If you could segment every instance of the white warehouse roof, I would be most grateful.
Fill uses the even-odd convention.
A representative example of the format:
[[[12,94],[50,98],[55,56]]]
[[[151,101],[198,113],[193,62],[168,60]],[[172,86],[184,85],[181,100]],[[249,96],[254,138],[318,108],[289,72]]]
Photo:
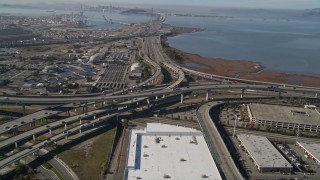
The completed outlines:
[[[162,179],[167,178],[181,180],[208,179],[217,180],[222,179],[219,173],[215,163],[211,155],[204,138],[201,132],[194,129],[156,123],[148,123],[146,128],[138,130],[132,130],[131,132],[125,179],[134,180],[141,178],[144,179]]]
[[[291,165],[281,154],[271,143],[266,137],[253,135],[245,134],[238,134],[237,136],[250,155],[256,163],[258,165],[262,168],[283,168],[287,167],[288,168],[292,167]]]

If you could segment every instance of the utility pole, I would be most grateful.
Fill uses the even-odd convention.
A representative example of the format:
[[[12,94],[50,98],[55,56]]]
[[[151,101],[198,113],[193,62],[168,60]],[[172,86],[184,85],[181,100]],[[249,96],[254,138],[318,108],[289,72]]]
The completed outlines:
[[[233,137],[235,137],[236,131],[237,120],[237,116],[235,116],[234,126]]]

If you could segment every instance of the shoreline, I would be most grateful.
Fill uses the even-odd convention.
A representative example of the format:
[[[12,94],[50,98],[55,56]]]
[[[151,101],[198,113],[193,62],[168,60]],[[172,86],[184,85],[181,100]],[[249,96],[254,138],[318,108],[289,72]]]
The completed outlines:
[[[176,36],[181,34],[188,33],[203,31],[205,29],[197,28],[193,28],[173,27],[172,33],[170,35],[162,37],[162,43],[165,43],[167,48],[176,53],[180,58],[178,63],[182,66],[186,67],[190,69],[205,73],[238,78],[252,80],[262,81],[274,83],[286,84],[306,86],[315,87],[320,87],[320,76],[313,75],[309,75],[298,73],[290,73],[266,70],[258,63],[251,60],[233,60],[221,58],[210,58],[204,57],[198,54],[194,54],[182,51],[178,49],[174,48],[170,46],[167,40],[168,37]]]

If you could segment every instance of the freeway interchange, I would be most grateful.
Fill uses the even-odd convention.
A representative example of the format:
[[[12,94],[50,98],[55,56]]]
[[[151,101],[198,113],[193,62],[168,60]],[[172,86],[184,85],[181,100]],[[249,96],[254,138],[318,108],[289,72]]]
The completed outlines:
[[[198,86],[194,85],[185,87],[181,87],[177,89],[165,89],[154,91],[148,92],[134,93],[118,95],[105,96],[103,95],[91,97],[71,97],[73,96],[65,97],[53,97],[55,96],[47,97],[21,97],[17,96],[7,97],[0,97],[0,103],[25,104],[56,104],[77,103],[81,103],[98,102],[116,100],[122,100],[140,98],[144,98],[160,96],[171,94],[181,94],[190,92],[195,91],[203,90],[207,91],[222,90],[241,90],[242,92],[245,90],[268,91],[272,91],[282,93],[290,92],[301,93],[312,93],[316,97],[319,92],[320,94],[320,89],[314,88],[315,89],[308,88],[280,86],[281,87],[271,87],[267,85],[224,85],[215,84],[211,85]],[[122,93],[129,92],[123,90]]]
[[[30,124],[40,119],[46,118],[64,112],[70,111],[73,107],[73,103],[81,103],[85,110],[89,104],[103,103],[111,101],[126,101],[127,105],[119,105],[116,107],[123,107],[118,109],[106,108],[102,108],[56,121],[46,125],[35,128],[20,134],[18,134],[0,141],[0,150],[12,145],[19,146],[19,141],[32,138],[34,139],[37,134],[50,133],[54,129],[64,126],[66,131],[27,148],[0,161],[0,168],[3,168],[13,163],[38,151],[49,144],[55,143],[60,140],[68,137],[86,130],[90,132],[98,130],[104,127],[108,124],[109,120],[125,112],[129,112],[139,106],[139,102],[147,100],[149,106],[152,102],[149,101],[161,99],[164,101],[176,95],[180,96],[181,104],[183,101],[184,95],[195,91],[205,91],[207,102],[209,99],[209,93],[220,90],[235,90],[240,92],[241,98],[245,98],[245,90],[271,92],[275,92],[280,96],[284,94],[295,93],[300,93],[303,97],[305,93],[317,98],[320,89],[316,88],[287,85],[245,80],[202,73],[185,68],[173,63],[166,55],[163,51],[158,36],[146,37],[144,40],[144,60],[154,68],[155,72],[150,78],[134,87],[130,87],[107,95],[101,94],[81,97],[75,96],[0,96],[0,103],[8,104],[33,105],[37,104],[42,105],[55,105],[60,104],[65,106],[65,108],[47,110],[43,110],[0,125],[0,135],[25,124]],[[210,120],[209,112],[209,108],[201,107],[198,111],[198,121],[206,138],[208,145],[213,144],[220,144],[218,150],[214,150],[219,157],[230,157],[222,141],[214,137],[219,137],[219,133],[212,131],[215,127]],[[161,65],[169,69],[172,76],[176,76],[176,80],[167,86],[160,88],[151,88],[145,91],[132,92],[132,90],[154,83],[161,73]],[[185,73],[208,79],[232,80],[249,84],[209,84],[201,85],[191,84],[184,86],[180,84],[185,80]],[[220,167],[228,179],[241,179],[242,177],[235,166],[229,158],[225,163],[220,163]],[[79,125],[68,129],[67,125],[79,121]],[[90,122],[82,123],[82,119],[90,118]],[[233,169],[232,173],[226,173],[227,170]],[[211,102],[210,107],[216,104]]]

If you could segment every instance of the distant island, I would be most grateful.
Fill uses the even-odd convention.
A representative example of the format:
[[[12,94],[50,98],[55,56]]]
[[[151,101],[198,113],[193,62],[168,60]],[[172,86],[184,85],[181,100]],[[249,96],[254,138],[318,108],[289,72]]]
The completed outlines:
[[[147,14],[150,12],[145,11],[147,10],[141,9],[128,9],[130,10],[126,10],[120,13],[121,14]]]

